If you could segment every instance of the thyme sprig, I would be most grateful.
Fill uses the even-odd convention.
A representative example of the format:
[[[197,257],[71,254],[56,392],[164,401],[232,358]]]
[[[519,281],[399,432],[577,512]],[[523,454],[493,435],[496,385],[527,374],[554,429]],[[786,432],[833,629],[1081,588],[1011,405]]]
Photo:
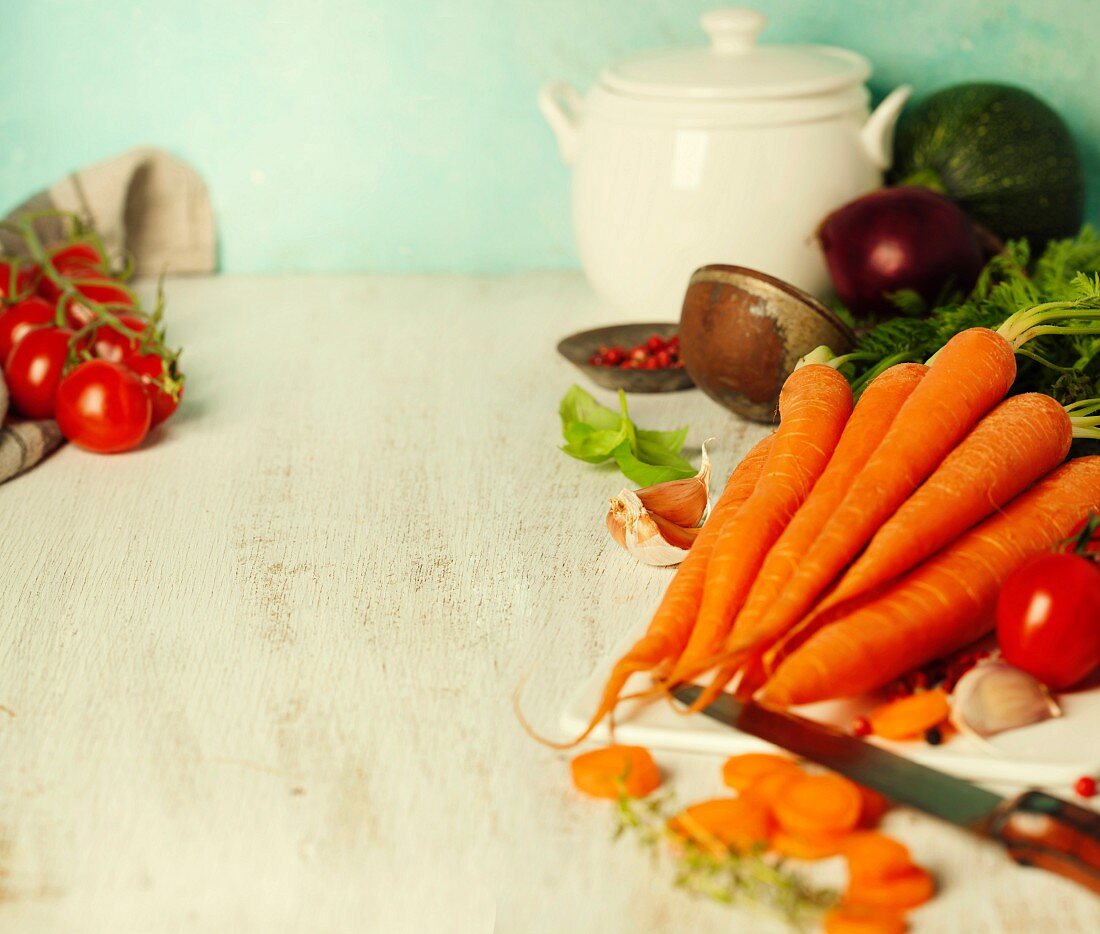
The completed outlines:
[[[615,839],[630,834],[659,861],[663,857],[671,860],[676,886],[695,895],[728,905],[750,908],[779,917],[797,930],[819,921],[823,912],[838,902],[840,896],[833,890],[814,886],[786,866],[782,858],[770,856],[762,849],[741,853],[703,832],[687,838],[669,828],[669,815],[676,813],[671,792],[642,799],[633,798],[623,793],[617,799]]]

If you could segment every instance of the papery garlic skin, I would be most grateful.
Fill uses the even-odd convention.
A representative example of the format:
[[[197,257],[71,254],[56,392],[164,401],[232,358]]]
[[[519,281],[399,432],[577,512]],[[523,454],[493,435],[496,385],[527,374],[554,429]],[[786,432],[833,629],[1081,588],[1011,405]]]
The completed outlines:
[[[610,501],[606,524],[614,539],[624,548],[644,563],[656,566],[670,566],[680,563],[686,556],[709,509],[710,461],[704,441],[700,469],[695,477],[671,481],[635,491],[624,490]]]
[[[1046,687],[1031,675],[1011,665],[1002,659],[991,659],[978,663],[960,678],[953,691],[951,721],[961,732],[984,738],[1063,715],[1061,709]]]

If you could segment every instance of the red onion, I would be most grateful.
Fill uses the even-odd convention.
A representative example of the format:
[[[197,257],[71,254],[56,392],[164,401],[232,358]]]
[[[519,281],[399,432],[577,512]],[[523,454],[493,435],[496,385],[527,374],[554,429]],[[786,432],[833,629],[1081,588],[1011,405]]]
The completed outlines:
[[[900,290],[914,290],[930,305],[948,289],[966,292],[972,288],[983,265],[983,249],[969,219],[951,200],[924,187],[907,186],[877,190],[850,202],[827,216],[817,232],[838,297],[854,314],[886,317],[898,314],[898,308],[885,296]]]

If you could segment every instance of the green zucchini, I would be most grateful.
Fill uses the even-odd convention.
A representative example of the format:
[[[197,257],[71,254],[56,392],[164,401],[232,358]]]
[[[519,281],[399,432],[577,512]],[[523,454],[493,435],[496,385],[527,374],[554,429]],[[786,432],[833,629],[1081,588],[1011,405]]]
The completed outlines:
[[[1075,236],[1082,223],[1084,210],[1084,179],[1080,156],[1066,124],[1056,112],[1032,93],[1017,87],[992,83],[969,83],[938,91],[905,112],[898,128],[891,181],[895,184],[922,184],[948,195],[975,221],[1003,239],[1027,238],[1035,251],[1052,238]]]

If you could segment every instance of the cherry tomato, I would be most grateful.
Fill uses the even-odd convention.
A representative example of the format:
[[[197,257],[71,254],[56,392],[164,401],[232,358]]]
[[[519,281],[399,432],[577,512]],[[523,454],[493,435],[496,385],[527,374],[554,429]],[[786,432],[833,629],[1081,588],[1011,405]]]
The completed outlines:
[[[81,349],[88,349],[95,357],[121,363],[127,355],[135,354],[140,344],[140,339],[128,337],[104,323],[94,331],[94,337],[87,341],[82,341]],[[117,315],[119,322],[124,326],[135,332],[143,332],[147,325],[146,320],[124,313]]]
[[[162,357],[154,353],[139,354],[134,352],[123,359],[123,364],[137,374],[144,384],[152,405],[152,425],[159,424],[171,416],[177,409],[183,393],[183,382],[176,373],[174,364],[168,362]],[[166,388],[177,387],[175,399]]]
[[[70,270],[79,269],[97,270],[101,272],[107,272],[107,261],[97,245],[90,241],[84,240],[70,243],[54,249],[50,253],[52,264],[58,271],[67,274]]]
[[[140,378],[122,364],[103,360],[92,360],[80,364],[61,380],[56,399],[56,416],[62,435],[84,449],[101,453],[115,453],[133,449],[145,438],[151,423],[152,410],[151,403]]]
[[[66,361],[73,332],[66,328],[41,327],[30,330],[11,350],[4,367],[4,372],[12,401],[24,416],[35,419],[53,418],[55,408],[55,399]]]
[[[134,307],[136,303],[133,294],[121,284],[100,273],[86,275],[82,272],[77,278],[81,281],[74,282],[74,287],[79,294],[97,303],[112,306],[112,310],[117,313],[119,307]],[[78,329],[92,320],[93,316],[91,310],[74,298],[68,302],[66,309],[66,320],[69,327]]]
[[[11,301],[30,295],[37,283],[41,271],[38,266],[32,263],[11,259],[0,259],[0,300]]]
[[[0,361],[5,361],[15,345],[34,327],[52,324],[55,319],[55,308],[41,298],[34,296],[9,306],[0,313]]]
[[[1100,665],[1100,566],[1087,558],[1077,555],[1052,553],[1035,557],[1012,574],[1002,587],[997,606],[997,634],[1004,657],[1011,663],[1028,672],[1052,688],[1061,689],[1078,683]]]

